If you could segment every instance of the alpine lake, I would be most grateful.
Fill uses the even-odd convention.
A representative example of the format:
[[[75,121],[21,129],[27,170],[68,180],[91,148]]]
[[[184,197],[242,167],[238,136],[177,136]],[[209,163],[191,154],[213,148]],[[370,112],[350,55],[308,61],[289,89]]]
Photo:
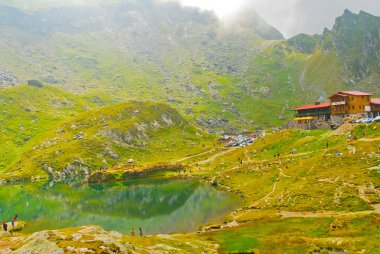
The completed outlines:
[[[39,182],[22,183],[10,185],[2,185],[0,191],[0,215],[2,221],[11,221],[14,215],[18,214],[20,220],[26,221],[27,225],[24,231],[30,233],[45,230],[49,230],[88,225],[98,225],[107,230],[113,230],[130,235],[131,228],[135,228],[137,234],[140,226],[145,234],[187,233],[197,231],[200,226],[210,223],[222,222],[223,217],[237,207],[239,200],[236,196],[216,189],[207,184],[192,180],[146,179],[113,183],[92,184],[76,182],[62,183],[49,182],[45,183]]]

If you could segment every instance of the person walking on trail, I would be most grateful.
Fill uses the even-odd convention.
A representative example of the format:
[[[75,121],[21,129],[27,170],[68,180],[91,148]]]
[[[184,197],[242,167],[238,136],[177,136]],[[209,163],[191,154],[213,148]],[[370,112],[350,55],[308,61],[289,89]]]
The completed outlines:
[[[143,236],[143,234],[142,229],[143,228],[139,227],[139,233],[142,238]]]
[[[3,230],[6,231],[7,231],[8,226],[6,222],[4,221],[2,222]]]
[[[14,227],[14,225],[18,217],[18,215],[16,214],[13,219],[12,222],[12,227]]]
[[[134,236],[135,236],[135,229],[133,227],[132,230],[131,235]]]

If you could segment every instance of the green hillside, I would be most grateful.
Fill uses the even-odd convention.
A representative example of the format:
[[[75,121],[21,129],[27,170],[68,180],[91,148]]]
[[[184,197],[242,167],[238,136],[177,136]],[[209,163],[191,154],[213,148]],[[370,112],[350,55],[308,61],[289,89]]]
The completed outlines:
[[[37,232],[31,235],[24,231],[13,235],[3,232],[0,238],[0,249],[10,253],[48,252],[55,253],[127,253],[200,253],[377,253],[380,248],[380,124],[345,124],[336,130],[286,130],[270,133],[244,148],[228,148],[217,142],[218,134],[227,133],[232,134],[283,125],[293,118],[292,108],[300,104],[326,100],[333,93],[340,90],[363,90],[380,96],[380,18],[364,12],[355,14],[347,10],[338,18],[331,30],[326,29],[319,35],[301,34],[286,40],[279,31],[264,21],[256,11],[248,7],[241,11],[229,25],[220,21],[214,13],[183,6],[175,1],[135,0],[90,1],[14,0],[5,0],[0,3],[0,157],[0,185],[18,181],[3,188],[0,211],[5,220],[20,210],[20,217],[31,223],[37,219],[27,211],[40,212],[40,230],[95,223],[94,215],[112,229],[127,233],[131,226],[156,226],[154,220],[126,226],[125,220],[117,220],[130,215],[141,220],[157,217],[163,227],[168,219],[175,232],[188,232],[207,222],[197,233],[133,237],[91,226]],[[92,182],[85,189],[82,182],[69,182],[76,187],[74,191],[61,181],[74,179]],[[221,191],[206,192],[211,186],[232,194],[224,204]],[[173,218],[187,222],[178,231]],[[217,219],[206,213],[225,210]],[[70,225],[63,223],[55,213],[71,221]],[[140,177],[151,178],[140,187]],[[59,204],[66,207],[68,212],[59,211]],[[102,205],[104,213],[95,212]],[[173,183],[165,178],[175,176]],[[106,219],[111,217],[116,228]],[[99,191],[112,186],[113,190]]]
[[[38,87],[27,85],[19,85],[21,86],[6,88],[0,90],[0,133],[2,144],[0,147],[0,168],[4,169],[8,165],[19,158],[23,151],[28,147],[30,147],[44,135],[52,129],[69,118],[75,116],[76,113],[88,110],[95,104],[89,99],[72,94],[55,87],[46,85],[42,87]]]
[[[177,111],[166,105],[153,103],[141,103],[137,102],[104,107],[77,114],[41,136],[29,146],[25,148],[18,158],[7,167],[2,177],[4,180],[24,178],[44,178],[49,177],[55,179],[71,178],[89,175],[92,171],[115,166],[124,163],[128,163],[128,159],[133,159],[139,164],[168,163],[175,159],[179,158],[208,149],[215,144],[215,137],[205,133],[199,128],[183,119]]]
[[[240,13],[232,25],[226,27],[211,13],[183,7],[175,3],[159,3],[150,0],[142,1],[115,1],[95,5],[98,1],[89,2],[85,5],[65,4],[55,5],[51,1],[23,4],[19,1],[5,1],[0,8],[0,54],[2,61],[0,72],[0,86],[24,83],[31,79],[36,79],[59,86],[71,92],[97,96],[97,102],[106,105],[134,100],[167,103],[181,112],[188,120],[192,120],[213,132],[235,132],[252,129],[256,126],[269,127],[285,124],[292,116],[291,109],[300,104],[325,99],[336,90],[353,89],[370,91],[379,94],[378,55],[380,48],[379,33],[380,19],[364,12],[356,14],[347,11],[339,18],[331,31],[327,30],[321,35],[310,36],[302,34],[285,41],[277,30],[266,23],[255,11],[248,8]]]
[[[197,233],[183,234],[159,235],[140,237],[117,234],[113,232],[106,232],[100,228],[92,226],[46,231],[48,237],[42,238],[43,232],[38,232],[32,235],[19,235],[0,240],[2,246],[14,246],[17,251],[50,248],[55,251],[64,250],[69,246],[78,251],[82,248],[88,248],[94,251],[104,250],[103,245],[120,251],[132,249],[142,253],[148,253],[153,250],[170,253],[196,253],[200,251],[216,253],[377,253],[379,248],[379,209],[380,193],[379,160],[380,156],[379,123],[368,125],[345,125],[335,131],[319,131],[286,130],[269,135],[250,146],[242,149],[214,150],[184,159],[183,163],[188,164],[192,171],[188,171],[189,179],[198,176],[211,181],[220,188],[227,190],[241,197],[242,203],[220,223],[202,227]],[[80,240],[72,235],[81,235]]]
[[[21,4],[17,1],[7,1],[0,11],[2,17],[0,21],[2,36],[0,43],[0,53],[4,63],[0,72],[4,75],[3,85],[23,83],[31,79],[35,79],[61,86],[66,90],[76,93],[96,94],[103,103],[124,102],[132,100],[165,102],[179,110],[189,119],[193,120],[212,131],[234,131],[244,129],[250,129],[255,125],[263,125],[260,120],[251,120],[252,113],[246,104],[252,103],[252,98],[246,96],[246,87],[251,87],[250,81],[244,82],[240,75],[245,69],[250,60],[265,44],[267,39],[282,39],[282,35],[274,28],[268,25],[252,10],[247,10],[241,14],[235,24],[239,29],[223,28],[215,16],[211,13],[181,7],[174,3],[158,3],[151,1],[128,1],[122,4],[117,1],[97,7],[91,5],[77,6],[57,6],[53,8],[48,4],[30,5],[37,7],[26,11],[22,8],[28,6]],[[274,125],[281,122],[271,119],[268,124]],[[82,13],[92,13],[93,19]]]

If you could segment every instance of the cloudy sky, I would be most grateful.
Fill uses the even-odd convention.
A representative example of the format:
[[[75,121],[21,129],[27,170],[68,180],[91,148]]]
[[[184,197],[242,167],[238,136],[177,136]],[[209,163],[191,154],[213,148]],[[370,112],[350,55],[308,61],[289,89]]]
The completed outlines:
[[[324,27],[331,28],[336,17],[341,15],[346,8],[356,13],[362,10],[380,16],[380,0],[178,0],[184,5],[201,7],[203,9],[211,9],[215,11],[219,17],[225,18],[230,17],[239,9],[247,5],[253,6],[266,21],[277,28],[287,37],[289,37],[302,32],[311,34],[322,33]]]

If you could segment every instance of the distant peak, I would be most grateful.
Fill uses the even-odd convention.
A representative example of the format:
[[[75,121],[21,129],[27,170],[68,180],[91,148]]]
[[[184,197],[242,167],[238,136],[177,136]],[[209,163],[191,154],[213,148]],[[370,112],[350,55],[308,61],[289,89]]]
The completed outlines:
[[[361,10],[359,13],[359,16],[364,17],[362,16],[367,17],[375,17],[373,15],[367,12]]]
[[[345,9],[344,12],[343,16],[351,16],[356,15],[354,13],[347,9]]]
[[[355,14],[349,10],[347,9],[343,12],[345,13],[341,16],[336,18],[336,22],[335,23],[334,28],[340,27],[344,26],[342,27],[352,26],[357,24],[358,16],[359,15]]]

